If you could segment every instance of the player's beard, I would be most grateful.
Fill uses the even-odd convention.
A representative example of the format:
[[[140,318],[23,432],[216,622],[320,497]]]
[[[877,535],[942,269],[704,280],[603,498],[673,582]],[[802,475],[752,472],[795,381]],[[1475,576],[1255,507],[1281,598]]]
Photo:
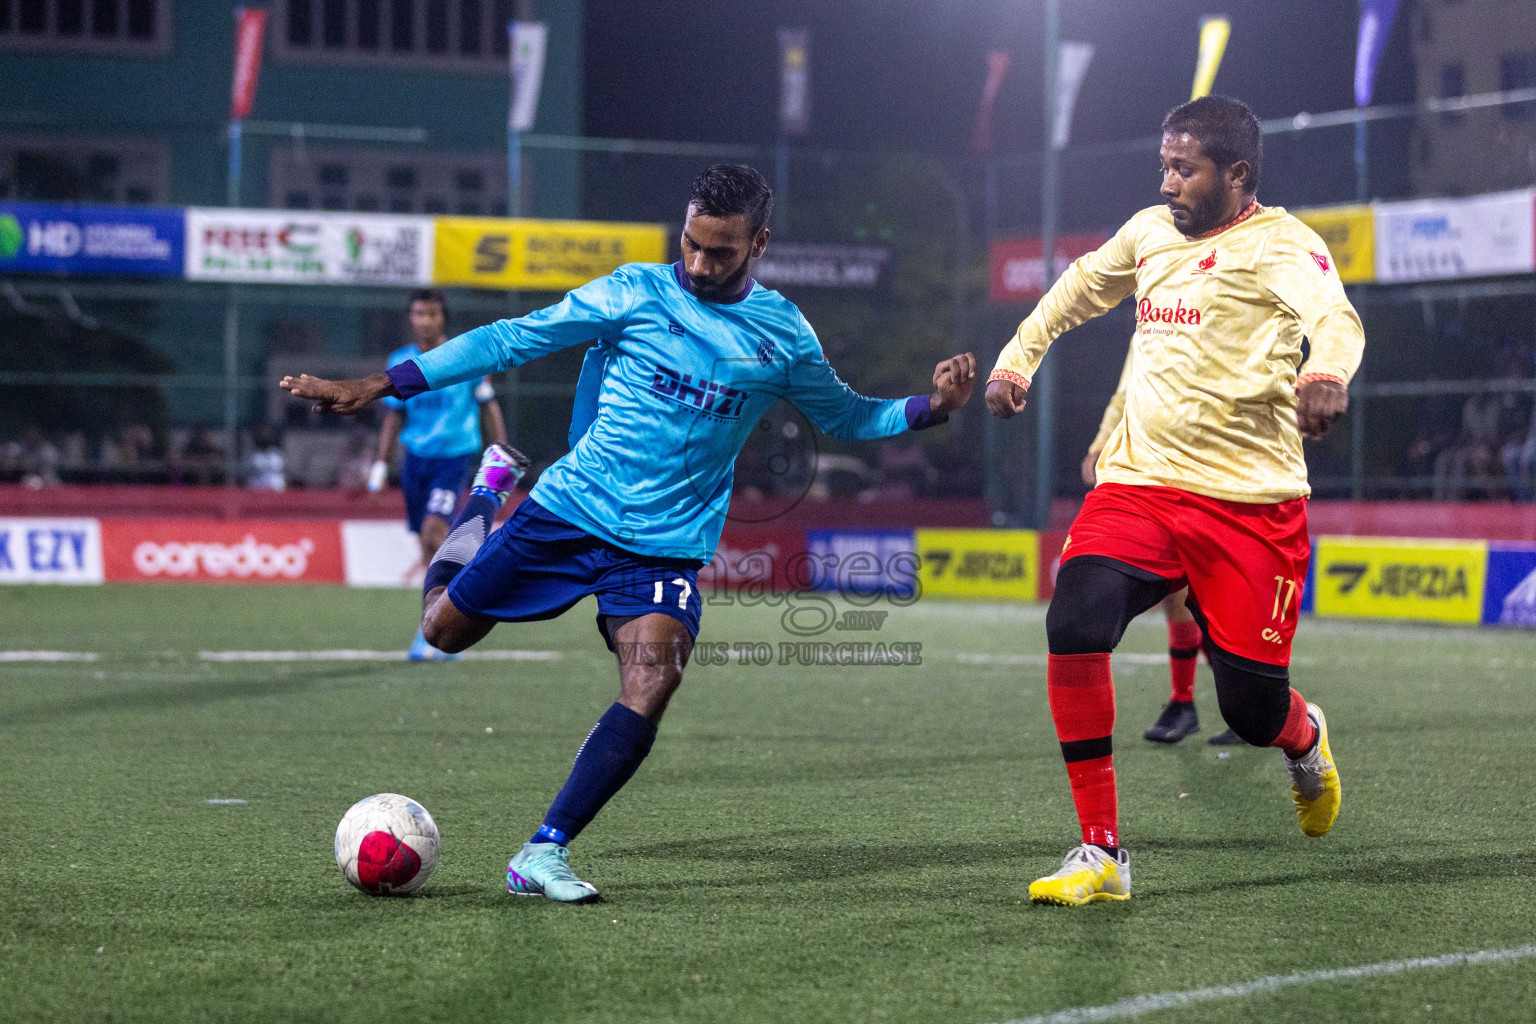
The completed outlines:
[[[1193,206],[1169,202],[1170,210],[1180,210],[1186,212],[1189,216],[1181,226],[1175,217],[1175,226],[1187,237],[1197,236],[1220,226],[1222,214],[1222,195],[1218,190],[1213,189]]]
[[[718,282],[696,276],[684,271],[690,287],[696,297],[706,301],[720,301],[733,298],[742,291],[749,273],[752,258],[749,252],[737,270]]]

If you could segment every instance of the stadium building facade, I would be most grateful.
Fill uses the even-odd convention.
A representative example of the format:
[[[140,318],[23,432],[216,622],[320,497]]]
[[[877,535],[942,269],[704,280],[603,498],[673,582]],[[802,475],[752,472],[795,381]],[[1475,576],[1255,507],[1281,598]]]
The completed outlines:
[[[548,48],[536,131],[566,136],[582,132],[583,0],[270,0],[258,89],[245,131],[238,204],[245,207],[504,216],[507,210],[508,21],[538,19],[548,25]],[[227,205],[227,138],[237,3],[182,0],[37,0],[0,6],[0,200],[182,206]],[[18,298],[0,305],[0,339],[33,339],[45,351],[0,365],[0,371],[49,371],[68,368],[215,378],[223,373],[230,287],[171,280],[48,278],[7,274]],[[321,290],[252,286],[238,288],[238,372],[255,382],[282,353],[321,354],[342,361],[380,359],[403,341],[403,289],[342,287]],[[523,150],[523,212],[534,217],[581,218],[580,162],[577,153]],[[156,432],[222,418],[224,394],[214,383],[167,388],[124,417],[144,419]],[[501,292],[454,295],[462,328],[530,305]],[[53,434],[92,426],[19,390],[0,389],[38,407],[24,416]],[[252,383],[242,397],[239,421],[249,424],[269,413],[269,397]],[[86,365],[69,359],[104,333],[109,356]]]

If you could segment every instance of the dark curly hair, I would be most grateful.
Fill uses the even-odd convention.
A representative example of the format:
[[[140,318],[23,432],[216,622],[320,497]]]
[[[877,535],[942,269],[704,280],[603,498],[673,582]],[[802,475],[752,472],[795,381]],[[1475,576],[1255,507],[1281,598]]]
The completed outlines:
[[[716,164],[706,169],[692,183],[689,201],[704,215],[722,217],[741,214],[746,217],[754,237],[770,219],[773,206],[772,192],[763,176],[756,170],[746,165]]]
[[[1165,117],[1162,126],[1163,134],[1188,134],[1200,142],[1203,152],[1220,167],[1227,168],[1239,161],[1246,161],[1250,169],[1247,185],[1248,195],[1256,194],[1260,183],[1263,148],[1259,122],[1252,110],[1244,103],[1232,97],[1209,95],[1173,108]]]

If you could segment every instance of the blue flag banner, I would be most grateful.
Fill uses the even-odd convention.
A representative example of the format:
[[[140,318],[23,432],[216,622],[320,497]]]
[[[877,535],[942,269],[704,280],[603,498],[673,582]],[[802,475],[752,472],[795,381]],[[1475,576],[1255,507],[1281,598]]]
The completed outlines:
[[[184,255],[184,212],[180,209],[139,208],[33,203],[0,203],[0,273],[17,271],[69,274],[117,274],[163,276],[182,276]]]
[[[1355,99],[1357,106],[1368,106],[1372,103],[1376,73],[1399,7],[1399,0],[1360,0],[1361,17],[1357,43],[1357,56],[1355,74]]]

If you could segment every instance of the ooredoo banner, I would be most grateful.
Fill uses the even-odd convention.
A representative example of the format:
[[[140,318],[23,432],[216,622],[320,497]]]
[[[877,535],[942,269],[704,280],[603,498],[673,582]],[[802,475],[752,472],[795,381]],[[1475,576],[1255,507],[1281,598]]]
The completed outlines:
[[[22,518],[0,518],[0,584],[37,583],[97,584],[103,581],[102,544],[97,521],[92,519]]]
[[[186,519],[104,519],[100,521],[103,576],[107,582],[299,583],[345,583],[340,524],[333,520],[210,521]]]
[[[434,219],[424,216],[198,208],[187,208],[185,274],[188,279],[256,283],[382,285],[403,286],[429,284],[432,274]]]

